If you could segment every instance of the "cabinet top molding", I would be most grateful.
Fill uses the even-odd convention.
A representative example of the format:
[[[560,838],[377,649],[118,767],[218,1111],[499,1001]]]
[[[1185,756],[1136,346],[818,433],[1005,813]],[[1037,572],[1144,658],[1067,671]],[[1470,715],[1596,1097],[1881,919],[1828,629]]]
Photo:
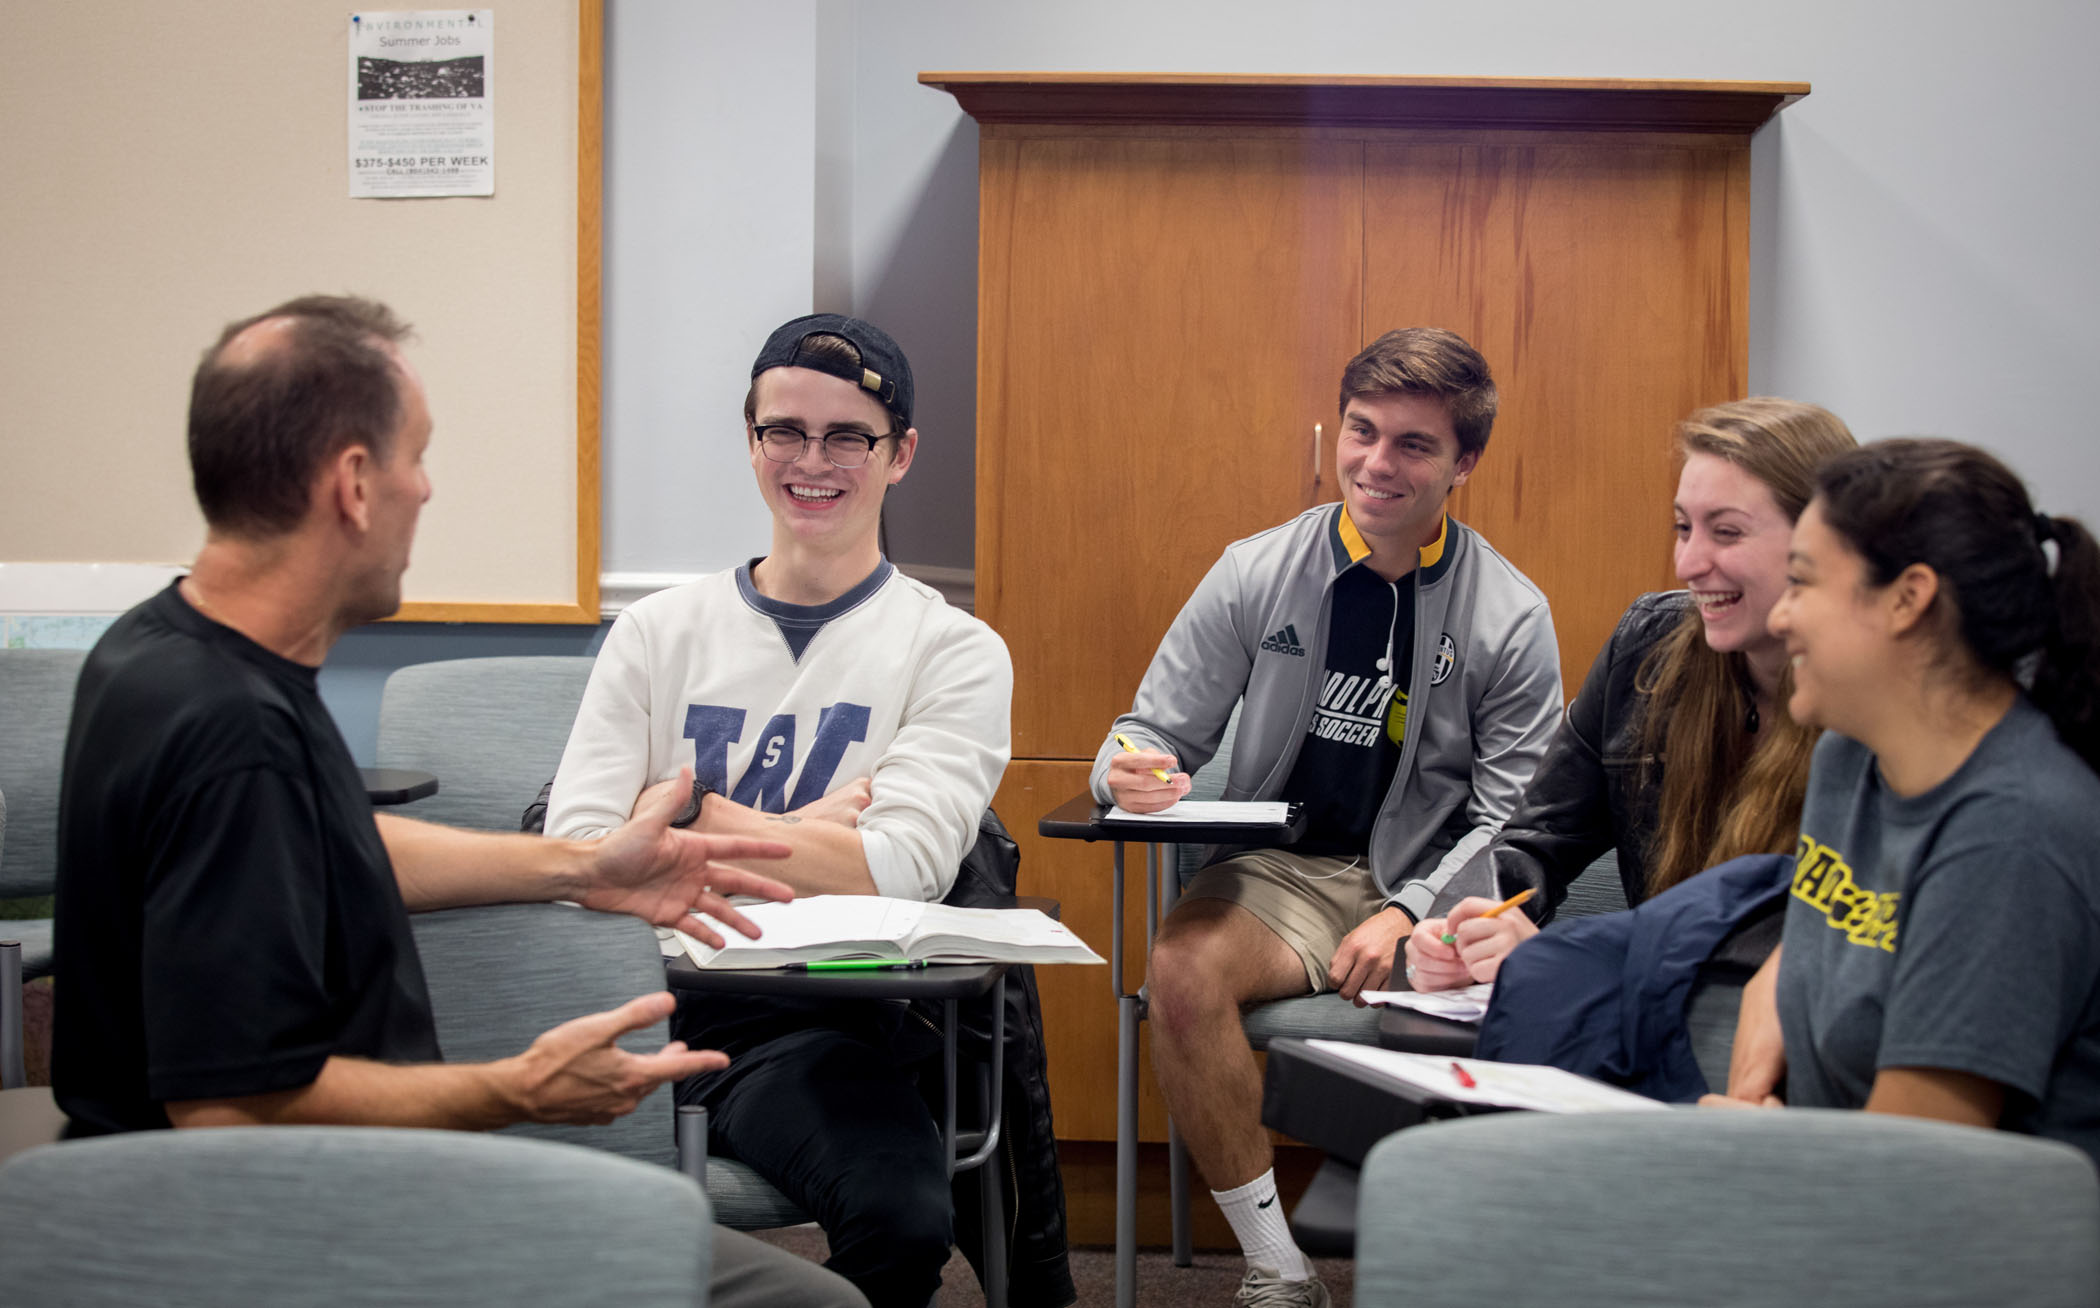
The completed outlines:
[[[1779,110],[1810,93],[1806,82],[1382,76],[1255,75],[1184,73],[921,72],[918,82],[953,94],[964,111],[983,124],[1214,125],[1479,128],[1546,130],[1688,132],[1749,135]]]

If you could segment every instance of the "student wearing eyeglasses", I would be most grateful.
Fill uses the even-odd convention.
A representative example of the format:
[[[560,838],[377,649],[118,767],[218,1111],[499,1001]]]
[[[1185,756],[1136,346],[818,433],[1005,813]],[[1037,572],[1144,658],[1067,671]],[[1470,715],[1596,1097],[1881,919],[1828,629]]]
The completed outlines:
[[[769,551],[746,564],[643,598],[621,613],[599,655],[549,799],[548,835],[584,839],[624,822],[645,790],[694,773],[684,816],[696,832],[769,834],[793,851],[767,870],[802,894],[867,894],[934,902],[948,893],[1010,755],[1011,659],[997,634],[885,560],[878,535],[885,493],[908,474],[918,450],[912,374],[901,347],[875,325],[822,313],[792,320],[772,333],[754,364],[743,416],[749,464],[773,520]],[[939,1136],[900,1041],[901,1006],[877,1001],[815,1005],[710,996],[684,1000],[672,1024],[675,1037],[731,1055],[729,1069],[681,1086],[680,1099],[708,1107],[712,1148],[745,1162],[818,1219],[829,1240],[831,1266],[876,1303],[924,1305],[936,1291],[953,1236],[951,1189]],[[1048,1284],[1040,1302],[1068,1303],[1058,1191],[1055,1241],[1031,1241],[1037,1230],[1017,1232],[1014,1289]]]

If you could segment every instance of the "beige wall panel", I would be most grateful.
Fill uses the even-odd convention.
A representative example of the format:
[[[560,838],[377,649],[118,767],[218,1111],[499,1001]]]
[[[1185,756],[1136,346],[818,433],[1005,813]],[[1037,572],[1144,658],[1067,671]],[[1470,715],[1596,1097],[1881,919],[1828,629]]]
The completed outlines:
[[[254,0],[160,7],[85,0],[11,11],[8,38],[24,54],[0,88],[0,285],[0,316],[10,347],[1,357],[0,560],[181,562],[197,549],[203,526],[190,495],[182,437],[189,371],[224,323],[300,293],[353,291],[385,300],[419,329],[409,353],[430,391],[436,428],[430,459],[436,495],[425,513],[407,588],[410,601],[575,605],[578,579],[578,0],[520,0],[496,8],[496,197],[381,201],[346,198],[346,8]],[[595,504],[587,544],[595,567]]]

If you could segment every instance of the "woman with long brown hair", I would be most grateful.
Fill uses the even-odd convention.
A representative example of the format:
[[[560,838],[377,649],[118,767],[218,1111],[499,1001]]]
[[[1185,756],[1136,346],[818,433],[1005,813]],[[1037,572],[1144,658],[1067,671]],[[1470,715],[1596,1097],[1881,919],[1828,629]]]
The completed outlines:
[[[1786,549],[1794,523],[1810,499],[1818,465],[1856,444],[1842,420],[1812,404],[1761,396],[1699,410],[1678,426],[1683,465],[1674,506],[1676,572],[1686,590],[1644,595],[1630,607],[1593,666],[1516,812],[1493,842],[1462,869],[1440,900],[1450,914],[1419,923],[1407,940],[1408,977],[1418,991],[1492,981],[1507,953],[1549,919],[1577,875],[1614,846],[1627,903],[1635,905],[1707,867],[1741,854],[1791,851],[1815,731],[1794,725],[1785,712],[1785,647],[1766,630],[1766,615],[1784,587]],[[1519,913],[1480,918],[1498,899],[1528,888],[1541,892]]]
[[[1775,1017],[1783,1036],[1785,1098],[1795,1106],[1852,1107],[2010,1129],[2063,1140],[2100,1157],[2100,747],[2100,547],[2076,520],[2036,514],[2021,481],[1992,455],[1948,440],[1881,441],[1830,462],[1793,534],[1787,587],[1769,619],[1790,660],[1790,715],[1826,729],[1813,753],[1781,953],[1767,965],[1778,985],[1747,988],[1729,1095],[1764,1103],[1780,1079],[1763,1043]]]

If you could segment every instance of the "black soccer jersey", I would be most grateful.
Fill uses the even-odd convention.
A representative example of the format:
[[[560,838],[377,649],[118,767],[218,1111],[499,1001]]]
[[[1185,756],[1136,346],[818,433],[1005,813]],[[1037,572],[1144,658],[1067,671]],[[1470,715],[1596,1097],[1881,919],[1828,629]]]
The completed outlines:
[[[1311,855],[1356,855],[1366,852],[1372,828],[1397,769],[1406,732],[1407,692],[1413,646],[1414,578],[1407,575],[1391,583],[1360,563],[1337,576],[1332,591],[1324,669],[1297,759],[1283,788],[1283,798],[1304,804],[1307,818],[1306,836],[1292,848]]]

